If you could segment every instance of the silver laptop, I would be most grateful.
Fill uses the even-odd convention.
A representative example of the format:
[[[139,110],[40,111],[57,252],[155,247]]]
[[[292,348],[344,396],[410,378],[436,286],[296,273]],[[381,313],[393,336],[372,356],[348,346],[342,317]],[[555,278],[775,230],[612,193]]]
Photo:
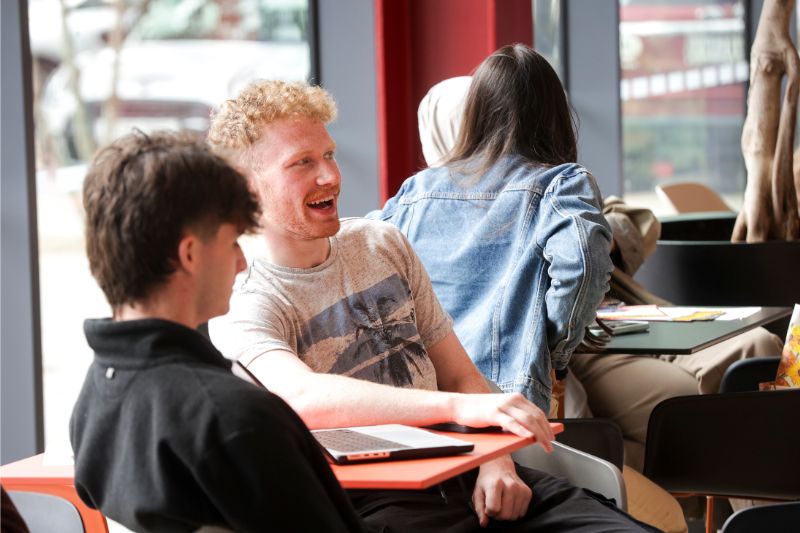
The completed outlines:
[[[455,455],[473,450],[475,444],[458,439],[435,434],[420,428],[396,424],[313,430],[312,433],[332,462],[339,464],[346,464],[358,462],[403,459],[411,459]]]

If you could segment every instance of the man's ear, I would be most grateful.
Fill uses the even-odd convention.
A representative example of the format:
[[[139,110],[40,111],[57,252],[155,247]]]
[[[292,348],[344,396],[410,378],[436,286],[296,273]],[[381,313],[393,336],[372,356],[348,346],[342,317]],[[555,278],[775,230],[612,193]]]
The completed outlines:
[[[178,251],[178,268],[189,273],[194,273],[197,267],[198,259],[197,254],[199,251],[199,238],[195,235],[191,233],[188,233],[183,236],[179,242]]]

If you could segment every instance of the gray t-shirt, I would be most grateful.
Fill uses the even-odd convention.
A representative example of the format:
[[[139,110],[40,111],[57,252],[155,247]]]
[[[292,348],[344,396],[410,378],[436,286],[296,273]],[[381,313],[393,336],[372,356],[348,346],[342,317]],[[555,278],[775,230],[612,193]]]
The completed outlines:
[[[392,224],[353,217],[342,220],[341,230],[330,241],[330,255],[324,263],[309,269],[281,267],[256,258],[240,276],[234,289],[229,314],[210,323],[211,339],[228,358],[237,358],[245,365],[275,349],[290,350],[314,371],[342,375],[393,386],[437,390],[436,372],[425,350],[452,330],[452,321],[441,307],[432,289],[428,275],[405,237]]]

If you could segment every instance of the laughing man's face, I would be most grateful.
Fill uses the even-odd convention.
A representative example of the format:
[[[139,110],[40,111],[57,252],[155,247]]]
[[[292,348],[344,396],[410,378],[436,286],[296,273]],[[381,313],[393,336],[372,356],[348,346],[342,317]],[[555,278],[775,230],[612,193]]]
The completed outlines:
[[[254,181],[262,205],[264,230],[277,233],[284,238],[300,240],[311,240],[330,237],[339,230],[339,219],[337,205],[341,182],[341,175],[335,159],[335,143],[321,121],[303,117],[291,117],[277,120],[265,126],[254,152],[259,161],[258,171],[254,173]]]

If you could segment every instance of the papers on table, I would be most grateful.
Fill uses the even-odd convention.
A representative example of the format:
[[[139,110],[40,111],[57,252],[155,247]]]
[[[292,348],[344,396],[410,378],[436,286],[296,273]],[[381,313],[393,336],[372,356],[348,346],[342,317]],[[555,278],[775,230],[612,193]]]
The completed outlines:
[[[743,319],[748,317],[760,311],[762,307],[738,307],[725,309],[724,308],[725,314],[715,320],[726,320],[724,321]]]
[[[601,307],[597,313],[598,318],[605,320],[632,320],[681,322],[719,320],[726,321],[744,319],[758,312],[761,307],[746,307],[724,308],[673,306],[639,305],[629,306],[621,305],[613,307]]]

